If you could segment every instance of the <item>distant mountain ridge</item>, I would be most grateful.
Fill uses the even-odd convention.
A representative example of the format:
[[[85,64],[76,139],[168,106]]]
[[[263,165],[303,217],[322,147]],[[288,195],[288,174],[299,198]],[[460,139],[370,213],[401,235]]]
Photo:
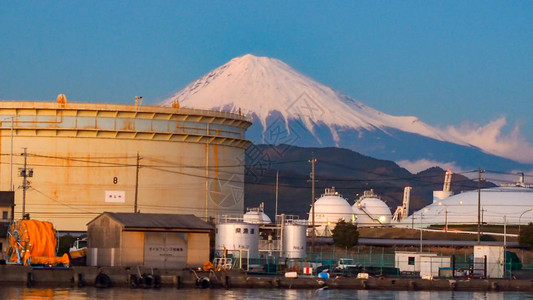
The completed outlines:
[[[248,54],[234,59],[203,76],[161,103],[162,106],[170,106],[177,101],[181,107],[185,107],[244,113],[252,115],[255,121],[247,133],[247,137],[256,144],[286,144],[309,147],[342,147],[375,157],[397,161],[404,160],[414,161],[425,159],[440,162],[453,162],[465,170],[485,166],[501,170],[513,170],[531,168],[531,166],[486,153],[482,150],[425,123],[412,116],[392,116],[374,109],[346,95],[321,84],[295,70],[280,60]]]
[[[276,172],[279,172],[279,206],[278,213],[293,214],[304,218],[309,211],[311,196],[311,183],[309,182],[311,167],[309,161],[313,156],[317,160],[315,165],[316,193],[317,199],[323,193],[325,188],[335,187],[337,191],[353,205],[358,195],[362,195],[365,190],[373,189],[394,212],[395,208],[402,203],[404,186],[411,186],[411,213],[431,203],[433,190],[442,190],[445,171],[437,167],[431,168],[417,174],[413,174],[391,161],[378,159],[363,155],[350,150],[332,147],[328,148],[305,148],[286,145],[252,145],[247,151],[246,159],[245,186],[245,207],[257,207],[261,202],[265,202],[265,212],[273,218],[275,207],[275,192]],[[469,179],[459,174],[453,174],[451,189],[457,193],[478,188],[477,182]],[[494,187],[491,182],[483,182],[481,187]],[[262,157],[259,162],[258,156]]]

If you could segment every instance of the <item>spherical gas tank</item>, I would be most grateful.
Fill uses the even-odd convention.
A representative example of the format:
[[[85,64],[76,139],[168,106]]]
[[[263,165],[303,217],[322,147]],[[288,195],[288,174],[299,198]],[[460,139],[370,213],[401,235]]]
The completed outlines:
[[[264,212],[260,211],[247,211],[243,216],[243,220],[245,223],[254,224],[269,224],[271,223],[271,219]]]
[[[390,209],[384,201],[383,201],[372,191],[365,191],[365,194],[352,206],[356,219],[357,224],[359,227],[372,226],[386,226],[390,224],[392,217]]]
[[[333,187],[332,189],[326,189],[326,191],[314,204],[314,222],[316,234],[320,236],[327,236],[331,235],[331,230],[333,230],[340,219],[344,220],[346,222],[354,222],[354,217],[352,209],[346,198],[345,200]],[[310,226],[313,222],[313,211],[311,207],[308,220]]]

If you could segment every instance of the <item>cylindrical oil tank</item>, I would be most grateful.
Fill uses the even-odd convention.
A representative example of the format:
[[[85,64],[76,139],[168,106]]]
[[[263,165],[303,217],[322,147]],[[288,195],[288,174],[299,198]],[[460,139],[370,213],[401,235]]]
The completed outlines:
[[[58,231],[87,231],[86,224],[104,211],[119,212],[193,214],[205,220],[221,215],[238,214],[244,210],[244,152],[250,142],[245,139],[245,131],[251,124],[250,119],[242,115],[211,111],[170,107],[90,103],[20,102],[1,101],[0,109],[0,190],[15,190],[15,219],[22,218],[22,212],[29,213],[31,218],[53,221]],[[22,189],[26,179],[25,197]]]
[[[215,240],[215,251],[218,257],[222,257],[225,255],[233,255],[233,257],[254,258],[259,258],[259,225],[240,222],[230,222],[226,223],[221,223],[216,225]]]
[[[293,259],[306,258],[306,232],[307,226],[303,225],[292,224],[288,224],[283,227],[283,240],[282,257],[287,258]]]

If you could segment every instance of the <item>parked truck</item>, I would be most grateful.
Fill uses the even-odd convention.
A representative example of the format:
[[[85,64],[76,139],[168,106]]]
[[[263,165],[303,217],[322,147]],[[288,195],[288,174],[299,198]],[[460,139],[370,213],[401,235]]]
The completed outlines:
[[[358,269],[362,266],[356,264],[353,259],[349,258],[340,258],[337,262],[337,264],[334,270],[336,272],[344,272],[342,273],[350,272],[350,270],[354,269]]]

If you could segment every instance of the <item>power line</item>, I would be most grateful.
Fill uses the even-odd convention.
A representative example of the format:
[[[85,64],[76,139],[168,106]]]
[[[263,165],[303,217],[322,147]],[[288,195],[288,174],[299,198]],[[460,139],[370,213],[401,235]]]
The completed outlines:
[[[210,170],[215,170],[219,173],[229,175],[230,178],[223,178],[216,176],[210,176],[200,175],[189,172],[164,169],[167,168],[178,168],[205,169],[205,166],[180,164],[157,165],[142,164],[138,167],[164,172],[205,179],[216,180],[232,183],[240,183],[270,186],[274,183],[267,183],[251,182],[246,178],[248,167],[242,164],[226,165],[207,168]],[[323,163],[375,176],[379,178],[352,179],[320,177],[323,182],[350,182],[356,184],[382,183],[394,181],[398,181],[419,182],[418,186],[430,186],[438,183],[427,181],[432,178],[437,178],[443,176],[440,174],[399,176],[395,176],[348,166],[326,161]],[[91,166],[61,165],[32,163],[32,166],[44,167],[87,168],[132,167],[136,167],[137,163],[120,163],[97,160],[95,159],[132,159],[136,157],[130,156],[102,157],[87,159],[82,159],[71,157],[52,156],[46,155],[28,154],[28,156],[43,158],[73,161],[96,164]],[[244,181],[240,179],[231,179],[231,176],[243,176],[240,170],[231,171],[219,170],[215,168],[234,168],[245,167]],[[466,180],[454,181],[454,186],[473,188],[471,179],[464,179]],[[281,179],[293,181],[305,181],[307,178],[302,175],[293,175],[291,176],[283,176]],[[258,177],[267,179],[274,177],[267,173],[276,169],[267,169],[265,173]],[[289,186],[295,188],[307,188],[306,184],[297,185],[293,184],[281,184],[281,186]],[[290,160],[292,161],[277,162],[276,165],[282,165],[297,162],[305,162],[302,160]],[[496,171],[490,170],[491,173],[507,175],[517,175],[515,173]],[[147,160],[163,162],[168,162],[168,160],[159,159],[147,156]],[[383,187],[373,184],[374,189],[381,188],[396,189],[396,187],[387,186]],[[361,189],[365,187],[344,187],[342,189]],[[454,174],[466,174],[475,172],[475,170],[456,173]],[[491,181],[499,182],[504,180],[491,177]],[[530,177],[533,175],[525,175],[524,176]]]

